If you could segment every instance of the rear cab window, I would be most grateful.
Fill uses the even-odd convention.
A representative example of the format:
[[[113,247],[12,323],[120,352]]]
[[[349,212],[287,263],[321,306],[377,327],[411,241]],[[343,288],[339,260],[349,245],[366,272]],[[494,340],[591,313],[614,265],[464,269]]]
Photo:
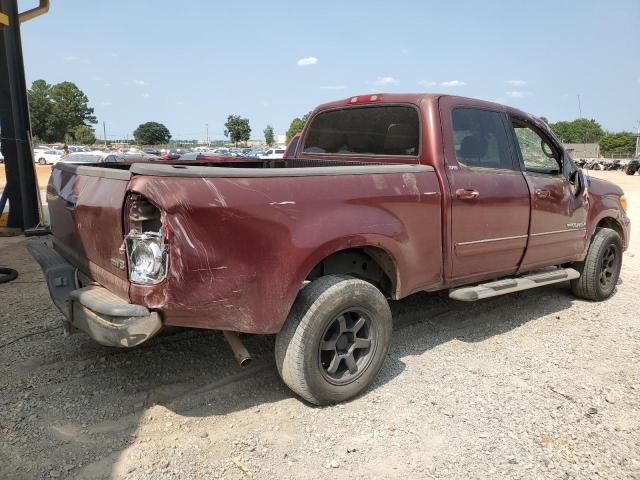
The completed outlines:
[[[302,151],[309,154],[406,156],[418,156],[420,152],[420,124],[418,110],[412,106],[396,105],[378,105],[374,106],[350,107],[322,112],[316,115],[311,121]]]
[[[286,155],[288,157],[292,157],[294,156],[300,139],[300,135],[295,135],[291,141],[288,147],[287,146]]]

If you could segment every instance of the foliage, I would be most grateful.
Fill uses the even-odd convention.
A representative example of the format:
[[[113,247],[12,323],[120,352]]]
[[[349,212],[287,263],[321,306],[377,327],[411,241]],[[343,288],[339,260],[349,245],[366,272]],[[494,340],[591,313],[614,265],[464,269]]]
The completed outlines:
[[[167,144],[171,138],[171,135],[167,127],[160,123],[151,121],[139,125],[133,133],[133,135],[137,143],[141,145],[160,145]]]
[[[274,132],[274,128],[270,125],[266,125],[268,126],[264,129],[264,133],[265,143],[270,147],[275,143]]]
[[[540,120],[542,120],[545,124],[549,125],[549,120],[544,116],[540,116]]]
[[[597,143],[603,137],[605,133],[600,124],[593,119],[580,118],[572,121],[560,121],[549,125],[555,134],[560,138],[563,143]]]
[[[310,116],[312,112],[309,112],[301,118],[296,117],[292,121],[289,128],[286,133],[286,140],[288,144],[292,138],[298,133],[302,131],[307,120]]]
[[[633,154],[635,152],[636,140],[635,136],[629,132],[620,132],[618,133],[607,133],[600,139],[599,143],[600,149],[603,154],[612,153],[629,153]]]
[[[80,144],[87,145],[93,145],[96,141],[96,137],[94,131],[90,128],[85,125],[79,125],[72,129],[71,133],[75,142]]]
[[[90,125],[97,123],[93,108],[88,107],[88,97],[72,82],[62,82],[51,86],[43,80],[35,80],[28,92],[28,96],[31,119],[32,135],[48,142],[59,141],[73,137],[73,132],[77,127],[84,126],[90,129]]]
[[[225,124],[224,123],[225,128],[224,135],[230,139],[232,143],[246,142],[250,139],[251,129],[249,123],[249,119],[236,115],[229,115]]]

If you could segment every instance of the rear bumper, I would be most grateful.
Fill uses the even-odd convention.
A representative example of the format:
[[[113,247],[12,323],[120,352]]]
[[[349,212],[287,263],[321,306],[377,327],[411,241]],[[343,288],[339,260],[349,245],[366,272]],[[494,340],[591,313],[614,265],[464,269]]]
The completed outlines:
[[[68,333],[77,329],[82,330],[97,342],[103,345],[124,348],[137,346],[155,335],[163,325],[158,312],[151,312],[144,306],[128,303],[105,288],[96,284],[83,287],[79,286],[77,269],[56,252],[44,240],[29,241],[26,247],[40,265],[44,273],[52,299],[64,316],[65,328]]]

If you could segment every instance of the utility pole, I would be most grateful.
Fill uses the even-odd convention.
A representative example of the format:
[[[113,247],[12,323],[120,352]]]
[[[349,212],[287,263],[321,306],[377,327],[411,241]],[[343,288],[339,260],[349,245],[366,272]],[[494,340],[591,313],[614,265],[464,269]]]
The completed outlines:
[[[577,98],[578,106],[579,110],[580,118],[582,118],[582,114],[581,103],[580,96],[578,93]]]
[[[107,143],[106,126],[106,124],[104,120],[103,123],[103,129],[104,145],[106,149]]]
[[[208,127],[208,123],[205,124],[206,130],[206,145],[209,146],[209,136]]]

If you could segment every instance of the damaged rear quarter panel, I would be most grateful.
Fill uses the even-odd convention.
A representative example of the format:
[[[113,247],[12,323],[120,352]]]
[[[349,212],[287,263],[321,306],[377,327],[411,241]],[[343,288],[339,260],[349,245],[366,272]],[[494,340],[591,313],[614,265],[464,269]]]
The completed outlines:
[[[354,175],[254,178],[205,178],[136,176],[131,180],[130,189],[143,195],[162,209],[170,229],[168,275],[163,283],[151,286],[131,285],[131,301],[162,311],[165,324],[258,333],[274,333],[280,330],[303,281],[316,263],[335,251],[358,246],[376,246],[385,250],[393,257],[399,275],[396,296],[401,297],[423,286],[441,281],[441,246],[440,197],[434,172]]]

